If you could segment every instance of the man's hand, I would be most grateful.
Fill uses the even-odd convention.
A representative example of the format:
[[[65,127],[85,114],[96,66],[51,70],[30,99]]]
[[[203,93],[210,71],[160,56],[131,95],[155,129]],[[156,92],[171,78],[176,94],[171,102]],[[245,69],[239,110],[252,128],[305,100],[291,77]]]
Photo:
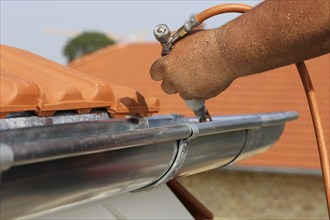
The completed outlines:
[[[188,36],[175,44],[173,48],[169,54],[157,60],[152,66],[150,72],[153,79],[157,81],[162,80],[162,89],[169,94],[179,93],[183,99],[207,99],[217,95],[228,87],[235,77],[228,68],[219,48],[217,42],[215,34],[215,30],[207,30],[205,31],[200,31]]]
[[[175,44],[170,54],[157,60],[150,69],[151,77],[155,80],[163,80],[162,89],[169,94],[178,93],[185,99],[207,99],[215,96],[227,88],[235,78],[261,72],[301,61],[325,54],[330,52],[329,0],[298,0],[287,1],[267,0],[256,7],[221,27],[216,29],[198,32],[188,36]]]

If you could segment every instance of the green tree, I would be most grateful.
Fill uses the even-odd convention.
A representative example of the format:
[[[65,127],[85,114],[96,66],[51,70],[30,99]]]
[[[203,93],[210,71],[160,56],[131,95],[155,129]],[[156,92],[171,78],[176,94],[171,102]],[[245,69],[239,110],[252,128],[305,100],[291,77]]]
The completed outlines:
[[[73,38],[68,41],[64,48],[64,54],[67,59],[68,63],[86,54],[88,54],[102,48],[117,43],[112,39],[106,36],[105,34],[96,32],[85,32]]]

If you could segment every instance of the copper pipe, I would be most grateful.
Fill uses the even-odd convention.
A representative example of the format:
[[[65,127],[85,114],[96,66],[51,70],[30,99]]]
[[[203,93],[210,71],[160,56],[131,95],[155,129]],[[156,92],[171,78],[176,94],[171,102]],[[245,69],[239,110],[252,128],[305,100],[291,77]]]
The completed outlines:
[[[234,12],[243,13],[251,9],[252,9],[252,7],[244,4],[225,4],[221,5],[218,5],[207,9],[203,11],[195,16],[196,21],[201,24],[201,23],[210,18],[216,15],[218,15],[224,13]]]
[[[305,64],[304,61],[296,64],[301,80],[303,84],[308,102],[313,123],[318,149],[322,172],[325,190],[327,204],[329,217],[330,217],[330,201],[329,203],[330,195],[330,177],[329,160],[326,143],[324,131],[322,125],[320,116],[316,99],[312,82]]]

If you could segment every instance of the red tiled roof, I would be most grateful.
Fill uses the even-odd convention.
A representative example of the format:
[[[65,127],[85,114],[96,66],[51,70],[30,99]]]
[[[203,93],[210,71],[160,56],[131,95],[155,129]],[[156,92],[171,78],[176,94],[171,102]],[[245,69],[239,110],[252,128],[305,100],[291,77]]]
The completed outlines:
[[[238,79],[224,92],[217,97],[207,101],[207,106],[210,111],[211,115],[221,115],[254,113],[271,112],[293,110],[298,112],[300,116],[298,120],[287,124],[285,131],[281,138],[271,149],[264,153],[238,163],[238,165],[245,166],[284,167],[314,169],[320,168],[314,134],[305,94],[296,68],[292,65],[263,73]],[[77,60],[70,64],[72,68],[114,83],[136,89],[146,95],[159,98],[161,105],[161,110],[158,114],[176,113],[193,116],[192,112],[187,108],[181,98],[177,95],[166,95],[160,88],[160,83],[149,79],[149,69],[151,65],[160,55],[161,48],[159,44],[143,43],[141,44],[119,45],[111,46]],[[315,89],[327,139],[329,141],[329,54],[324,56],[306,61]]]
[[[119,117],[131,114],[138,114],[146,116],[159,110],[159,101],[155,98],[150,98],[146,99],[138,92],[132,89],[118,86],[108,83],[112,81],[105,81],[51,61],[26,51],[3,45],[1,45],[1,64],[0,69],[1,73],[0,78],[1,88],[0,101],[0,116],[5,118],[8,113],[14,112],[35,111],[38,116],[49,116],[60,110],[74,110],[79,113],[87,113],[93,108],[105,108],[115,117]]]

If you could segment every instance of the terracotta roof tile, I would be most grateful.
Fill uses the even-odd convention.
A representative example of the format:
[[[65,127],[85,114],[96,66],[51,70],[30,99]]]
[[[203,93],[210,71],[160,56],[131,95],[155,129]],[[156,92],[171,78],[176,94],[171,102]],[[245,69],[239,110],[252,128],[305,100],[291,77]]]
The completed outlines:
[[[134,90],[110,84],[111,81],[106,81],[83,73],[43,58],[32,53],[12,47],[1,45],[1,109],[0,107],[1,116],[4,117],[10,112],[28,111],[33,110],[40,116],[49,116],[60,110],[75,110],[79,113],[87,113],[93,108],[107,108],[110,113],[114,116],[119,117],[129,114],[135,114],[148,115],[158,111],[159,107],[159,102],[154,98],[145,99],[141,94]]]
[[[135,90],[128,88],[111,84],[112,89],[115,96],[115,100],[117,101],[113,103],[109,111],[114,117],[124,117],[127,115],[132,115],[136,114],[145,117],[150,116],[154,113],[158,113],[160,104],[158,99],[153,97],[149,98],[150,99],[145,99],[143,95]]]
[[[0,88],[1,110],[1,118],[6,116],[8,112],[15,111],[15,112],[30,111],[34,110],[36,106],[35,103],[37,103],[39,95],[39,92],[35,84],[29,80],[16,75],[11,73],[7,71],[1,67]],[[11,91],[9,93],[6,91]]]
[[[296,68],[292,65],[264,73],[242,78],[236,80],[229,89],[217,97],[207,101],[207,105],[212,115],[222,115],[269,112],[295,110],[300,114],[300,118],[294,122],[287,124],[285,131],[281,138],[271,149],[264,153],[243,161],[238,164],[244,166],[288,167],[314,169],[320,168],[314,134],[305,94]],[[121,45],[111,46],[77,60],[69,65],[73,68],[105,80],[110,80],[114,83],[136,89],[146,95],[159,98],[161,105],[160,114],[175,113],[183,114],[187,116],[193,116],[193,114],[178,95],[166,95],[160,88],[160,83],[150,79],[149,74],[150,65],[160,56],[161,47],[157,44],[143,43],[139,44]],[[311,74],[319,104],[320,110],[327,139],[329,141],[329,54],[321,57],[307,61],[307,66]]]

